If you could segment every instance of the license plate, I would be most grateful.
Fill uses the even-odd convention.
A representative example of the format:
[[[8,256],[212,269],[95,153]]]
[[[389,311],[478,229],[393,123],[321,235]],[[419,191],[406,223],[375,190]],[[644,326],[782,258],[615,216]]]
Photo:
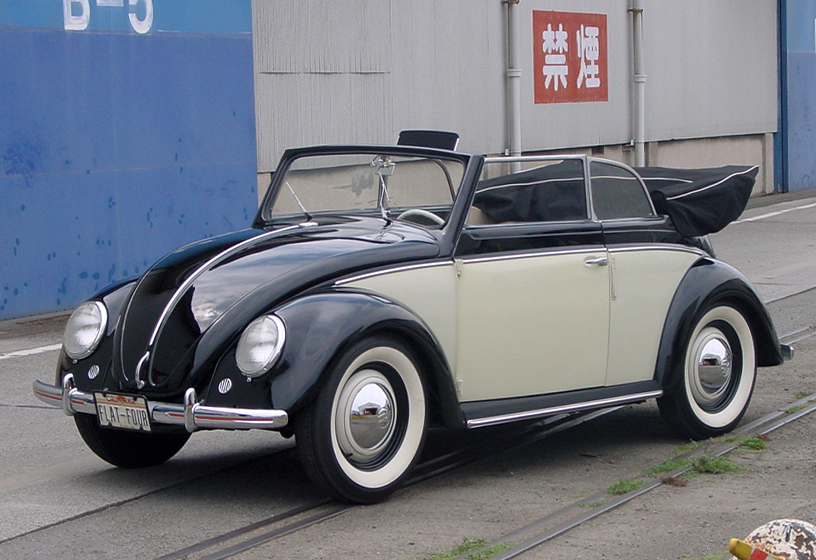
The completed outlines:
[[[147,402],[144,397],[107,393],[96,392],[94,394],[99,425],[105,427],[111,427],[146,432],[151,432]]]

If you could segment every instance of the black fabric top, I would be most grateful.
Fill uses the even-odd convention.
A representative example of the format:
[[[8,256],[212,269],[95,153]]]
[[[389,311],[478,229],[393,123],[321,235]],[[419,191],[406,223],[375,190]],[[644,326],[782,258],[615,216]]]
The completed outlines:
[[[479,182],[473,204],[496,222],[525,222],[579,220],[588,218],[583,168],[582,162],[578,160],[565,160],[558,163],[544,166],[522,172],[497,177]]]
[[[641,167],[636,169],[645,182],[658,213],[668,215],[679,233],[688,237],[696,237],[718,232],[741,215],[744,210],[753,188],[758,172],[758,167],[734,166],[703,169],[679,169],[655,167]]]

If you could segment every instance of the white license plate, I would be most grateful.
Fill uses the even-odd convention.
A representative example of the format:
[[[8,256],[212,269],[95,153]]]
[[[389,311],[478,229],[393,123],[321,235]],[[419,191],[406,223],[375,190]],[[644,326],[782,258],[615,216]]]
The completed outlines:
[[[96,392],[94,394],[99,425],[105,427],[111,427],[146,432],[151,432],[147,402],[144,397],[107,393]]]

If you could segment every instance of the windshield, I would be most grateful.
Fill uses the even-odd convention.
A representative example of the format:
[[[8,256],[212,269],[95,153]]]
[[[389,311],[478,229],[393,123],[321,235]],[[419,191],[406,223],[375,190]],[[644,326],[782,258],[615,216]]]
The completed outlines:
[[[391,220],[410,221],[427,227],[438,228],[445,224],[464,172],[464,167],[461,161],[425,157],[368,153],[303,156],[294,161],[283,173],[275,197],[264,210],[263,217],[268,220],[299,216],[307,219],[317,215],[334,214],[369,214]]]

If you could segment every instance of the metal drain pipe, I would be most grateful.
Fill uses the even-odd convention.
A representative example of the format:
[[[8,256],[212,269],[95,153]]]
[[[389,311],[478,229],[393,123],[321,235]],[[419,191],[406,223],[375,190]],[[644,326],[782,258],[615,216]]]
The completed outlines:
[[[645,105],[645,91],[646,79],[643,58],[643,11],[642,0],[630,0],[629,10],[632,15],[633,43],[633,76],[635,101],[634,106],[634,132],[635,166],[641,167],[646,165],[645,150],[645,118],[646,114]]]
[[[518,34],[518,5],[520,0],[503,0],[507,7],[508,38],[507,43],[507,68],[506,72],[508,93],[508,121],[509,155],[518,158],[522,153],[521,112],[521,71],[519,67]],[[514,173],[520,170],[520,163],[512,163]]]

